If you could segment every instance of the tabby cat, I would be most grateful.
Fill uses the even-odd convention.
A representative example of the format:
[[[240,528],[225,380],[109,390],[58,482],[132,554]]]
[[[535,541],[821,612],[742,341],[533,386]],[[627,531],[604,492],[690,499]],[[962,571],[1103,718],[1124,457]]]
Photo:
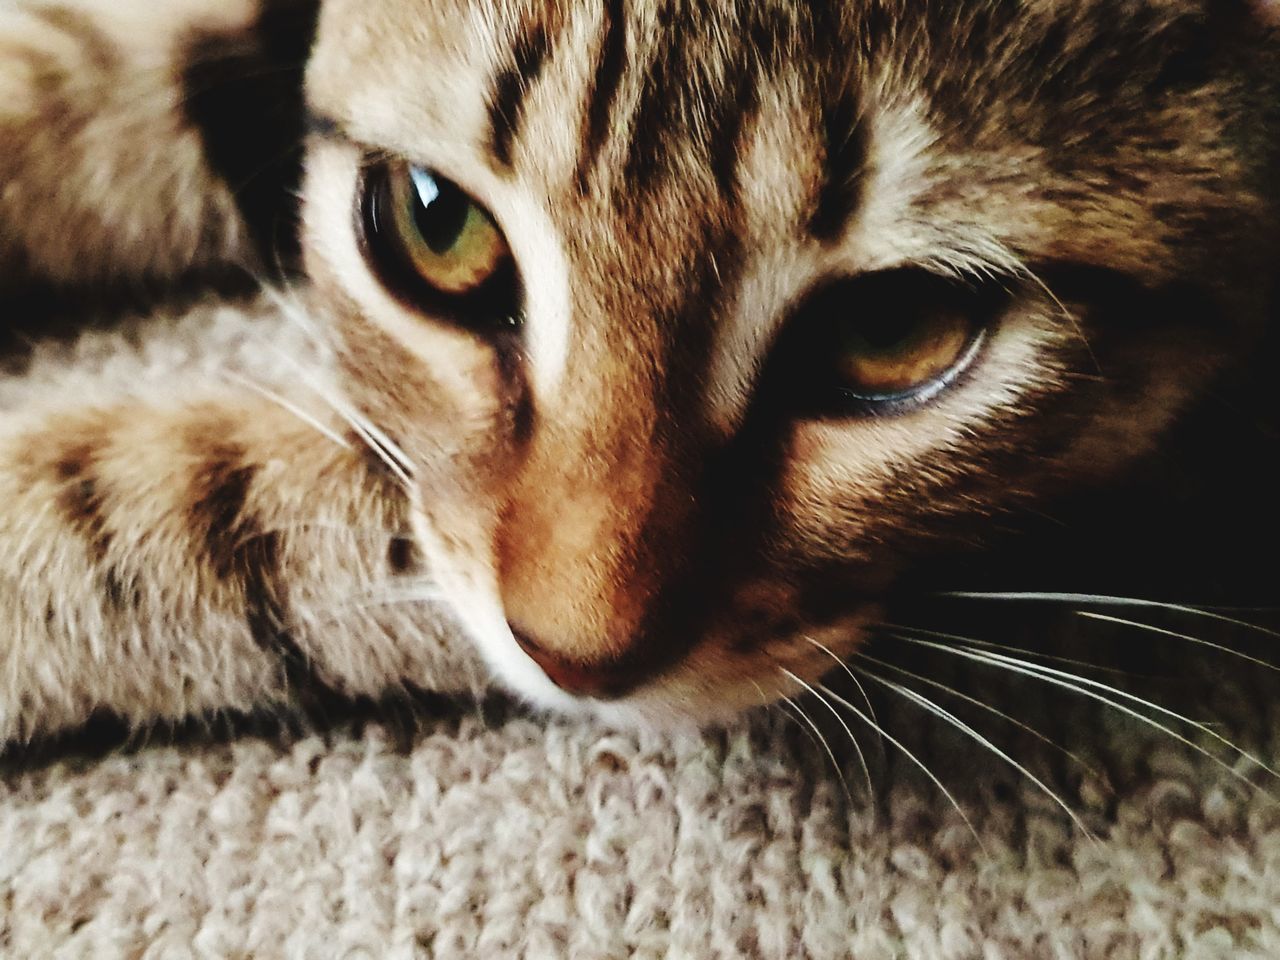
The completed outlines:
[[[625,721],[720,717],[813,684],[861,642],[898,593],[926,570],[964,571],[968,556],[1067,498],[1111,486],[1157,458],[1184,419],[1272,350],[1280,234],[1280,41],[1270,0],[562,0],[323,0],[318,11],[283,0],[11,0],[0,7],[0,297],[8,329],[27,337],[58,317],[193,295],[241,295],[245,278],[287,277],[293,304],[334,348],[332,366],[299,372],[299,381],[336,379],[323,410],[235,383],[179,384],[153,398],[77,396],[3,414],[0,437],[0,739],[44,736],[106,710],[134,723],[287,702],[309,684],[352,697],[422,680],[443,610],[505,686],[532,703]],[[430,587],[440,602],[334,620],[335,602],[397,584]]]

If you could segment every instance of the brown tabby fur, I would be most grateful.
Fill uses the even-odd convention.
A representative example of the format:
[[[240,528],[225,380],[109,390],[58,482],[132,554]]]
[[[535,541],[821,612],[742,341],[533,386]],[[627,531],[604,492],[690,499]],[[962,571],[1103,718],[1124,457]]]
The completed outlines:
[[[11,638],[0,651],[0,736],[24,736],[76,723],[101,707],[138,721],[278,698],[303,677],[353,694],[416,679],[421,625],[409,614],[361,651],[362,636],[311,622],[308,605],[381,579],[428,573],[497,676],[535,702],[623,718],[714,717],[794,690],[832,665],[815,643],[849,654],[898,580],[932,557],[1067,492],[1109,480],[1154,450],[1178,416],[1267,335],[1280,239],[1280,45],[1269,7],[1236,0],[856,0],[832,5],[783,0],[475,0],[324,0],[304,89],[313,124],[302,191],[308,312],[337,342],[342,395],[393,462],[381,473],[355,440],[342,447],[253,394],[138,406],[68,397],[64,409],[7,415],[0,445],[0,601]],[[233,187],[219,178],[183,112],[181,88],[194,38],[251,29],[255,10],[215,3],[156,20],[131,4],[27,4],[0,12],[0,289],[138,279],[162,283],[200,267],[263,266]],[[770,357],[811,291],[832,279],[903,268],[997,278],[1012,294],[975,367],[935,401],[893,417],[797,417]],[[519,338],[486,339],[396,299],[368,271],[352,221],[361,167],[387,153],[438,169],[486,205],[506,233],[522,273],[524,304]],[[317,515],[380,534],[313,541],[300,523]]]

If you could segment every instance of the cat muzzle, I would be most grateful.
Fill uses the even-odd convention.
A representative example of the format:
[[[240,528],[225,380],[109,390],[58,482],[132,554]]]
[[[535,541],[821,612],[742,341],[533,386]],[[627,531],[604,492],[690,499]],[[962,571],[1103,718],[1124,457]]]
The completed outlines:
[[[557,687],[569,694],[601,700],[614,700],[622,698],[651,677],[653,671],[635,657],[595,662],[575,660],[551,651],[512,625],[512,632],[519,646]]]

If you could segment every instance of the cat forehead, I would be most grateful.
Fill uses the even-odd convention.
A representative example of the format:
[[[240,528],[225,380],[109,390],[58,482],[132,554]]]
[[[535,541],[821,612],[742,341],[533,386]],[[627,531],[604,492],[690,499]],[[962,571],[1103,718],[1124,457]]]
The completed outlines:
[[[1211,87],[1230,63],[1228,40],[1242,29],[1257,31],[1247,0],[1095,0],[959,1],[943,5],[867,0],[837,4],[739,0],[536,0],[396,2],[389,0],[330,0],[323,7],[318,45],[309,67],[308,88],[312,107],[342,122],[369,145],[413,156],[428,154],[508,166],[520,135],[531,140],[532,175],[546,174],[555,193],[574,171],[583,182],[582,153],[596,154],[616,140],[630,140],[629,154],[607,158],[626,175],[680,163],[680,170],[724,178],[739,136],[763,123],[793,131],[789,146],[830,152],[833,140],[854,144],[863,119],[907,107],[920,114],[940,149],[1038,147],[1084,163],[1130,143],[1158,166],[1171,131],[1166,117],[1153,115],[1176,101],[1182,121],[1217,129],[1234,104],[1221,97],[1187,95]]]
[[[1034,94],[1039,103],[1067,107],[1085,90],[1120,98],[1164,85],[1195,84],[1211,72],[1212,48],[1218,34],[1271,8],[1273,0],[1021,0],[956,0],[945,5],[869,0],[830,4],[744,0],[508,0],[481,3],[476,0],[330,0],[324,6],[319,49],[311,70],[314,96],[329,107],[372,85],[389,97],[431,100],[455,110],[465,104],[447,102],[455,93],[492,102],[546,71],[575,73],[587,88],[618,83],[615,73],[640,75],[645,86],[667,98],[670,124],[692,119],[708,104],[728,97],[749,104],[752,84],[767,86],[771,80],[842,87],[861,82],[915,87],[931,94],[941,105],[972,111],[1012,92]]]
[[[922,251],[996,229],[1002,246],[1052,258],[1092,260],[1105,250],[1117,269],[1177,268],[1176,241],[1205,238],[1205,220],[1248,204],[1237,182],[1236,143],[1226,136],[1241,86],[1228,41],[1257,31],[1257,6],[1244,0],[1006,0],[961,0],[943,5],[871,0],[835,4],[742,0],[539,0],[396,2],[389,0],[327,0],[307,81],[312,107],[341,121],[357,139],[434,165],[484,197],[493,195],[483,184],[505,180],[572,203],[554,205],[570,227],[607,221],[621,208],[632,233],[644,222],[634,204],[663,203],[649,219],[669,227],[673,209],[709,210],[738,184],[758,223],[795,234],[828,199],[836,202],[828,233],[837,235],[847,215],[870,196],[863,182],[876,174],[891,206],[929,224],[907,237]],[[1089,229],[1057,230],[1087,215]],[[1082,249],[1047,249],[1076,242]]]

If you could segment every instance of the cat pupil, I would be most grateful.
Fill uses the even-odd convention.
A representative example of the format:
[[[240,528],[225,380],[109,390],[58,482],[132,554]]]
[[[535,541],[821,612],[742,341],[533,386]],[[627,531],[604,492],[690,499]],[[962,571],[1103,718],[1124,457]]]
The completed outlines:
[[[903,346],[909,341],[917,326],[911,319],[904,321],[900,316],[878,316],[858,319],[849,325],[850,346],[855,349],[865,346],[877,352],[890,352]]]
[[[411,167],[409,171],[416,195],[416,202],[413,214],[415,227],[430,250],[437,255],[444,255],[456,246],[463,232],[472,204],[465,194],[453,184],[438,179],[420,167]]]

